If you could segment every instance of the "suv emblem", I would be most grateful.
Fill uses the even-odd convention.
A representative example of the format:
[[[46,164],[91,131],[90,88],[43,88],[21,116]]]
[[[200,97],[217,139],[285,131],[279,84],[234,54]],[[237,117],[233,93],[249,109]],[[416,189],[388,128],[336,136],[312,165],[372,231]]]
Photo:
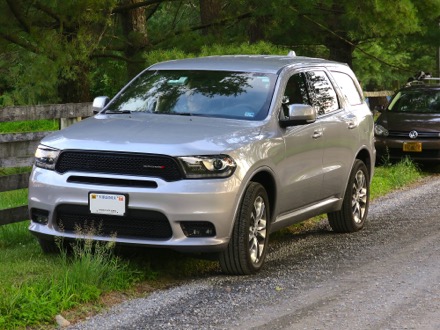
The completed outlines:
[[[409,138],[414,139],[416,139],[418,136],[418,132],[414,130],[409,133]]]

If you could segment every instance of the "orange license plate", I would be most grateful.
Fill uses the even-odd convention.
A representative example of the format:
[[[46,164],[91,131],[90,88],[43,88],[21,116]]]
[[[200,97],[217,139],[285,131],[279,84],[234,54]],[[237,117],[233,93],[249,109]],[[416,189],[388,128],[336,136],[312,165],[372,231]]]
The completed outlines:
[[[404,142],[403,145],[403,151],[406,152],[422,152],[422,143],[420,142]]]

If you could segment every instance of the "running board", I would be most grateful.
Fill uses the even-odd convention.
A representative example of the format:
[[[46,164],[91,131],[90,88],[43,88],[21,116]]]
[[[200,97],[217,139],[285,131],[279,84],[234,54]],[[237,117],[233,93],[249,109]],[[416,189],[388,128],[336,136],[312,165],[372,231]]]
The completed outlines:
[[[335,211],[339,209],[343,200],[340,198],[331,197],[333,198],[326,199],[318,203],[308,206],[304,208],[298,209],[291,212],[280,215],[275,220],[271,225],[270,232],[274,232],[280,229],[288,226],[308,219],[319,214]]]

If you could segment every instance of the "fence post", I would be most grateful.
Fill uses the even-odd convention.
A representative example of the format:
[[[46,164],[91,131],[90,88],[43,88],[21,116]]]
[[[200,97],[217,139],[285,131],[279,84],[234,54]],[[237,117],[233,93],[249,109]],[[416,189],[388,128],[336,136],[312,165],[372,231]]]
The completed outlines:
[[[60,129],[63,129],[69,126],[82,120],[82,117],[77,117],[75,118],[60,118]]]

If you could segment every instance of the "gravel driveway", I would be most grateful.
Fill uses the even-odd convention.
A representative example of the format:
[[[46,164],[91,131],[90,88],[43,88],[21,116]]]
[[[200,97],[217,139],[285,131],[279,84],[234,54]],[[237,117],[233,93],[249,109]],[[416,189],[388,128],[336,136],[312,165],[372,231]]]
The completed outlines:
[[[440,177],[430,177],[421,184],[391,194],[374,202],[370,207],[369,219],[364,230],[353,234],[334,234],[325,221],[305,233],[292,235],[272,245],[266,265],[260,273],[253,276],[231,277],[217,274],[202,280],[196,280],[169,290],[159,291],[143,299],[130,300],[80,324],[70,326],[68,330],[105,329],[435,329],[440,329]]]

